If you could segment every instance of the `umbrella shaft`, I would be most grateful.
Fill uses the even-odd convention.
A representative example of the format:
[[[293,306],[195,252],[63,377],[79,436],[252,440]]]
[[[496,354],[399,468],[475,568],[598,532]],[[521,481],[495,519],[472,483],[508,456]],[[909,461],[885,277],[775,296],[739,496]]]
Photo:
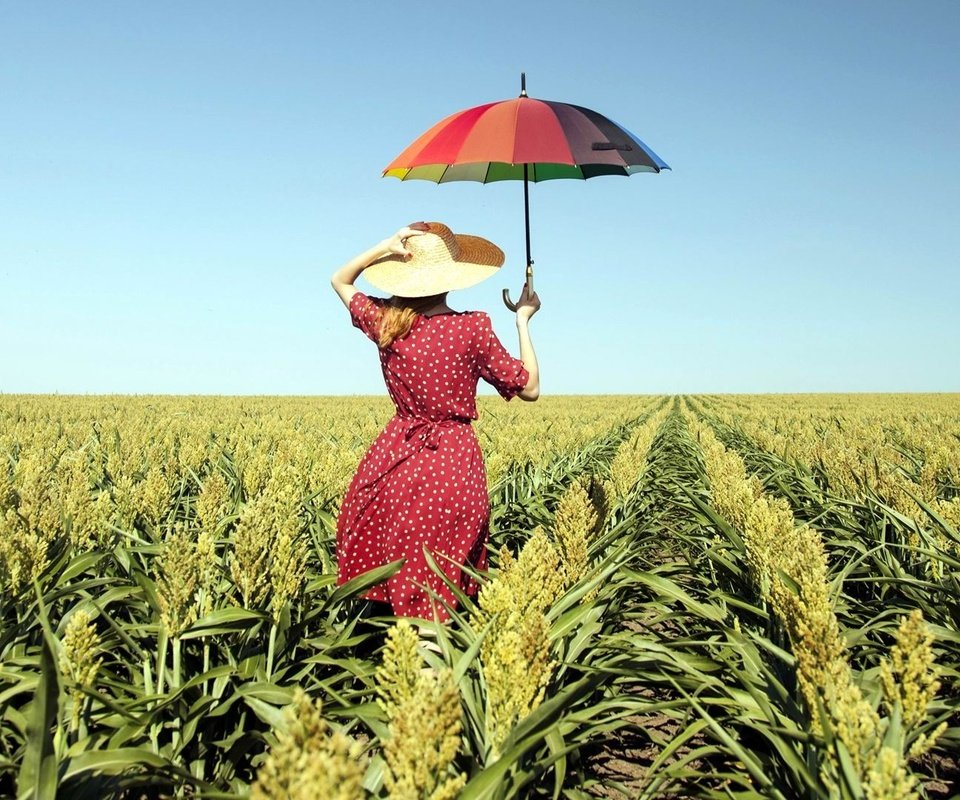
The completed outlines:
[[[533,263],[531,252],[530,229],[529,200],[528,177],[528,164],[524,163],[524,200],[525,222],[526,255],[528,276],[532,274],[531,268]]]

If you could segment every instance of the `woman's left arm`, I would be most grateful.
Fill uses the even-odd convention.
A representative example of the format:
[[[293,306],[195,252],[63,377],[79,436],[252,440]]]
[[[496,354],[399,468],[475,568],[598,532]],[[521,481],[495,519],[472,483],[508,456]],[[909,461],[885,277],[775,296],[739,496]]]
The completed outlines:
[[[419,235],[427,231],[429,227],[422,223],[414,223],[409,226],[402,228],[397,233],[353,258],[337,270],[331,277],[331,284],[345,306],[349,307],[351,299],[357,290],[353,284],[366,267],[378,259],[386,255],[394,254],[406,257],[410,255],[405,245],[406,240],[412,236]]]

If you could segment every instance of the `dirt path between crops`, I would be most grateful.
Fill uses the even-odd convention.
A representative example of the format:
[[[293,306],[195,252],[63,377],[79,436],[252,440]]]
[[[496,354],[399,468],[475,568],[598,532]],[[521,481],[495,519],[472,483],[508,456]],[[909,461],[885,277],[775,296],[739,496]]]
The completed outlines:
[[[634,800],[647,784],[648,771],[665,747],[681,729],[681,723],[660,711],[626,717],[623,725],[600,745],[595,753],[591,754],[587,762],[590,772],[601,782],[590,791],[594,796],[614,800]],[[634,696],[652,702],[670,699],[667,694],[644,686],[638,683],[627,691]],[[694,746],[705,744],[699,737],[676,751],[669,761],[674,762],[686,756]],[[655,794],[659,798],[675,798],[690,796],[680,787],[670,790],[664,787]],[[629,623],[625,628],[643,636],[651,635],[651,627]],[[695,759],[690,766],[695,769],[703,765]]]
[[[690,486],[700,481],[695,466],[684,449],[668,417],[651,446],[648,471],[638,488],[642,501],[638,524],[638,543],[645,552],[638,559],[650,566],[683,562],[682,556],[673,547],[673,534],[689,527],[692,522],[688,508],[679,502],[677,481],[687,481]],[[622,725],[597,746],[586,758],[587,773],[599,782],[589,789],[594,796],[616,800],[632,800],[649,787],[648,773],[664,749],[687,724],[659,711],[625,717]],[[663,610],[647,606],[638,598],[634,618],[626,622],[623,629],[638,637],[658,641],[687,635],[676,624],[663,621]],[[647,685],[639,675],[638,680],[624,689],[628,695],[652,703],[665,702],[677,697],[667,688]],[[692,750],[707,743],[703,737],[696,737],[673,752],[668,761],[675,762],[686,758]],[[655,798],[689,797],[689,787],[677,785],[656,787]],[[706,767],[699,759],[687,764],[695,771]]]

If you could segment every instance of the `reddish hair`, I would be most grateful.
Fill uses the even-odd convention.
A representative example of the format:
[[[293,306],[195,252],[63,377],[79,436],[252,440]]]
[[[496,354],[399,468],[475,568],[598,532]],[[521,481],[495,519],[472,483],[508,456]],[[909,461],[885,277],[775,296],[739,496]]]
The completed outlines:
[[[378,329],[378,344],[381,349],[387,347],[395,341],[407,335],[422,311],[440,302],[445,297],[445,293],[422,297],[411,298],[395,296],[391,297],[383,308],[380,318]]]

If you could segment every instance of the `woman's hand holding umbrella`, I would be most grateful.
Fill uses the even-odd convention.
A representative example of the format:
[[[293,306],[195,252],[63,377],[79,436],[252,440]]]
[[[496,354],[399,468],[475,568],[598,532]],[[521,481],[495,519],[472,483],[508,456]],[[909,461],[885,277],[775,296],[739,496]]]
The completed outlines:
[[[536,292],[530,293],[528,284],[524,283],[523,289],[519,300],[516,305],[516,313],[518,320],[529,321],[532,316],[541,308],[541,302]]]

